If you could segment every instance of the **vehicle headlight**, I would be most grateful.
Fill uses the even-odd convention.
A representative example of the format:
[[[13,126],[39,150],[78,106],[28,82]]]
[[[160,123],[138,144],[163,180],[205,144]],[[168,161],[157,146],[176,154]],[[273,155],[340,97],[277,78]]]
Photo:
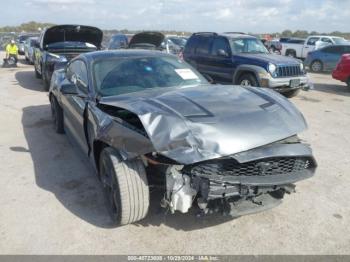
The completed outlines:
[[[64,56],[58,55],[53,53],[49,53],[47,57],[48,61],[57,62],[67,62],[67,58]]]
[[[276,65],[269,63],[268,68],[268,69],[272,76],[273,75],[274,75],[276,71],[277,68]]]

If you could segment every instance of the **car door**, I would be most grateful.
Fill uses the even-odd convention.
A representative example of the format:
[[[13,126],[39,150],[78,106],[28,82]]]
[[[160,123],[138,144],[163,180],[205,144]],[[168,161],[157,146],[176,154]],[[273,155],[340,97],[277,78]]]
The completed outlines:
[[[317,41],[321,39],[318,37],[310,37],[304,45],[302,51],[301,57],[304,58],[306,58],[308,53],[314,50],[315,50],[315,46]]]
[[[85,134],[84,127],[84,117],[87,101],[88,103],[89,92],[88,79],[87,68],[85,62],[79,59],[73,61],[68,65],[66,70],[67,80],[71,82],[75,86],[78,93],[77,95],[64,95],[62,98],[62,102],[64,105],[64,114],[65,128],[68,129],[69,134],[84,152],[88,152],[88,147]]]
[[[344,48],[343,46],[339,46],[334,45],[326,47],[323,49],[324,55],[324,69],[328,71],[333,70],[336,66],[340,59],[342,54],[344,53]]]
[[[234,65],[232,59],[232,55],[229,43],[226,38],[221,36],[217,36],[214,40],[212,46],[210,54],[208,58],[208,69],[210,72],[210,76],[217,82],[232,82],[234,69]]]
[[[211,75],[211,69],[210,71],[211,66],[211,62],[210,53],[213,40],[213,36],[212,35],[208,36],[204,35],[200,36],[197,42],[197,45],[194,51],[195,51],[195,64],[194,64],[198,71],[203,74]]]

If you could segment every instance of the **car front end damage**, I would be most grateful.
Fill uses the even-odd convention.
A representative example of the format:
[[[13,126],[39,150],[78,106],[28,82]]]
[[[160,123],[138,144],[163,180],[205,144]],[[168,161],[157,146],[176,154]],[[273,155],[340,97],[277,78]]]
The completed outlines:
[[[288,101],[273,91],[250,87],[210,85],[202,86],[141,92],[115,97],[107,97],[100,100],[99,108],[113,119],[99,119],[103,124],[97,134],[97,138],[118,149],[123,159],[139,158],[143,160],[151,185],[153,180],[160,184],[165,191],[161,206],[173,212],[178,211],[186,214],[192,206],[198,206],[201,215],[217,212],[238,216],[256,212],[271,208],[280,203],[286,193],[289,194],[294,192],[296,182],[313,176],[317,165],[309,145],[302,143],[296,135],[307,128],[303,115]],[[132,133],[127,133],[126,129],[133,129]]]
[[[295,182],[309,178],[314,174],[317,164],[308,145],[300,143],[296,136],[267,146],[229,156],[187,165],[171,164],[162,162],[163,157],[158,158],[158,153],[144,156],[144,162],[154,174],[161,173],[166,176],[166,193],[161,204],[164,208],[168,208],[173,214],[176,210],[186,214],[193,205],[197,205],[200,211],[198,214],[203,215],[218,212],[231,215],[235,217],[268,209],[278,205],[284,197],[285,193],[289,194],[295,192]]]

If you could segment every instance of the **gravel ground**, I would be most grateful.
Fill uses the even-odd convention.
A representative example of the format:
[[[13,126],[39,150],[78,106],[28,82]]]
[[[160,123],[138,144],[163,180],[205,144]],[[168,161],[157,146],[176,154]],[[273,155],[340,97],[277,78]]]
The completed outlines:
[[[311,144],[319,165],[316,176],[297,184],[297,193],[287,196],[281,205],[268,211],[235,219],[220,216],[216,216],[199,219],[190,214],[165,215],[152,208],[147,218],[137,224],[112,229],[104,203],[102,191],[92,169],[81,154],[71,145],[66,136],[55,134],[51,125],[48,98],[40,81],[35,78],[32,66],[21,64],[15,69],[0,69],[0,189],[0,253],[7,254],[204,254],[350,254],[350,206],[348,200],[350,184],[349,170],[350,164],[350,92],[344,84],[333,80],[329,75],[309,74],[315,84],[315,90],[301,93],[292,100],[303,113],[309,125],[309,130],[300,135]]]

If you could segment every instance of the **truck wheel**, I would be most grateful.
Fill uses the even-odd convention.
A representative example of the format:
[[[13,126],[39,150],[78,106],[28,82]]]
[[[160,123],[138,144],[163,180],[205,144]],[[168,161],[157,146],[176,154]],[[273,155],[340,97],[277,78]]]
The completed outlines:
[[[316,60],[312,62],[310,68],[312,72],[318,73],[323,71],[323,63],[321,61],[317,60]]]
[[[284,96],[288,98],[290,98],[294,97],[298,95],[300,91],[300,89],[295,89],[297,90],[286,91],[288,92],[283,93]]]
[[[287,56],[291,57],[296,58],[296,52],[293,50],[287,50],[286,52],[286,56]]]
[[[51,112],[54,125],[54,126],[56,133],[63,134],[64,132],[64,124],[63,113],[63,109],[62,109],[54,95],[50,95]]]
[[[249,73],[246,73],[239,77],[238,84],[242,86],[252,86],[257,87],[259,86],[258,82],[256,78],[253,74]]]
[[[114,149],[110,147],[106,147],[101,151],[99,166],[99,171],[107,202],[108,209],[114,225],[124,225],[136,222],[144,218],[147,214],[149,206],[149,191],[145,168],[141,160],[134,160],[122,161]]]

